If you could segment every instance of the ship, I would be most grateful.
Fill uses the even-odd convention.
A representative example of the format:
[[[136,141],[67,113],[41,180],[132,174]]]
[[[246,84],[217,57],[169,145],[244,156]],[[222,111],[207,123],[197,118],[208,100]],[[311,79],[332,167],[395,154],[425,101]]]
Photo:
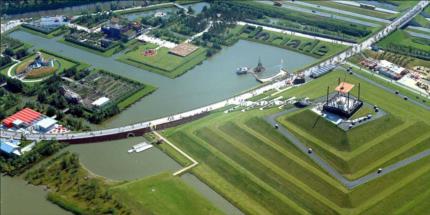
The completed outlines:
[[[130,150],[129,148],[128,153],[136,152],[140,152],[153,147],[154,146],[145,142],[141,143],[134,145]]]
[[[236,74],[239,75],[247,74],[249,70],[249,68],[247,67],[240,67],[236,69]]]

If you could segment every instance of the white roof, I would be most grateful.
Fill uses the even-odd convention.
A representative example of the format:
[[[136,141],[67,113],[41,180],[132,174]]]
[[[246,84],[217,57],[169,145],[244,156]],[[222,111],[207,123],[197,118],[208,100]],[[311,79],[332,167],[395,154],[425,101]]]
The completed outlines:
[[[381,60],[379,64],[379,66],[380,66],[384,67],[388,69],[396,74],[401,74],[401,72],[405,70],[404,68],[390,62],[385,60]]]
[[[56,120],[48,117],[46,118],[45,118],[36,123],[36,126],[43,129],[46,129],[56,124],[57,122]]]
[[[22,124],[24,122],[22,120],[18,119],[17,119],[13,121],[13,125],[18,126]]]
[[[101,106],[107,103],[110,99],[106,97],[102,97],[98,99],[93,102],[92,103],[93,106]]]

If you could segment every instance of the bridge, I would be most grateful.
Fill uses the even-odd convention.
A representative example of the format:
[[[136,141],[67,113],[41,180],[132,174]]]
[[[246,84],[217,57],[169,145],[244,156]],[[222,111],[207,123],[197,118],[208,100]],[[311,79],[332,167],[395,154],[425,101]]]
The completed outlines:
[[[258,88],[234,97],[202,107],[192,110],[157,119],[116,128],[94,131],[60,134],[45,134],[23,133],[11,131],[0,130],[0,137],[7,138],[34,140],[49,140],[54,139],[60,141],[72,143],[87,143],[125,138],[134,136],[141,135],[152,130],[156,130],[163,129],[174,126],[206,116],[211,111],[223,108],[230,105],[235,105],[239,104],[245,100],[270,90],[286,87],[289,80],[277,80],[279,81],[264,85]],[[342,63],[348,58],[355,54],[359,53],[395,30],[408,22],[430,3],[428,0],[422,0],[411,9],[388,25],[382,30],[359,44],[356,44],[341,53],[303,71],[305,75],[309,76],[312,72],[323,66]]]

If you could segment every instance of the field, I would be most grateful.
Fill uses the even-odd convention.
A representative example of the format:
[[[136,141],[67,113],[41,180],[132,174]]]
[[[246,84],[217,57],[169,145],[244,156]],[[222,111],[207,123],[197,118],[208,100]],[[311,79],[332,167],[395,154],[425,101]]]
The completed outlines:
[[[243,112],[239,111],[230,113],[216,112],[207,117],[163,132],[167,138],[199,162],[198,166],[191,170],[198,177],[246,213],[253,214],[278,214],[282,213],[295,214],[379,214],[381,210],[388,214],[405,211],[412,207],[418,215],[430,209],[428,204],[424,203],[430,192],[420,192],[430,185],[430,156],[350,190],[328,174],[299,150],[285,137],[276,131],[273,126],[265,122],[263,117],[280,111],[275,108],[262,111],[258,110]],[[343,133],[320,120],[317,129],[309,131],[309,122],[315,122],[315,117],[306,110],[295,112],[280,118],[287,128],[296,134],[300,140],[313,147],[315,152],[340,171],[344,169],[344,175],[349,178],[360,177],[380,167],[384,167],[430,147],[430,139],[429,128],[430,116],[427,111],[353,76],[348,76],[347,81],[354,83],[361,82],[362,98],[367,102],[375,104],[388,113],[385,117],[355,128],[349,133]],[[344,72],[333,72],[301,87],[290,89],[278,95],[317,98],[323,96],[327,85],[335,86],[338,77],[346,77]],[[180,160],[179,155],[170,154]]]
[[[117,186],[112,190],[125,202],[135,208],[143,208],[147,211],[151,211],[152,214],[169,214],[198,215],[203,214],[207,215],[222,214],[218,209],[214,207],[211,203],[186,184],[178,177],[172,176],[172,173],[162,173],[162,174],[130,182]]]
[[[93,53],[101,56],[108,57],[112,56],[113,54],[117,53],[123,49],[118,45],[113,46],[105,51],[101,51],[91,48],[78,44],[73,42],[67,41],[63,38],[62,38],[58,40],[58,41],[67,45],[77,48]]]
[[[143,54],[145,50],[152,49],[156,48],[157,46],[153,44],[148,43],[146,44],[142,44],[123,55],[118,58],[119,61],[153,72],[172,78],[178,77],[206,59],[206,49],[200,47],[200,48],[191,54],[185,57],[181,57],[168,53],[169,49],[163,47],[158,49],[156,55],[152,56],[144,56]]]
[[[346,49],[348,47],[341,45],[337,45],[330,43],[322,41],[291,35],[271,31],[263,30],[259,29],[252,26],[244,26],[239,38],[243,39],[261,43],[279,47],[282,48],[287,49],[308,55],[324,60]]]

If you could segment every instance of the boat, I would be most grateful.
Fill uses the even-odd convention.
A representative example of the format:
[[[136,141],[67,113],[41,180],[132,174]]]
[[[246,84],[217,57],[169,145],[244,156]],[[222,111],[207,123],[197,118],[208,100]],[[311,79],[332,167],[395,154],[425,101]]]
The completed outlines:
[[[247,74],[249,70],[249,68],[247,67],[240,67],[236,69],[236,74],[239,75]]]
[[[129,148],[128,153],[137,152],[141,152],[145,150],[153,147],[154,146],[148,143],[144,142],[142,143],[141,143],[134,145],[130,150]]]

